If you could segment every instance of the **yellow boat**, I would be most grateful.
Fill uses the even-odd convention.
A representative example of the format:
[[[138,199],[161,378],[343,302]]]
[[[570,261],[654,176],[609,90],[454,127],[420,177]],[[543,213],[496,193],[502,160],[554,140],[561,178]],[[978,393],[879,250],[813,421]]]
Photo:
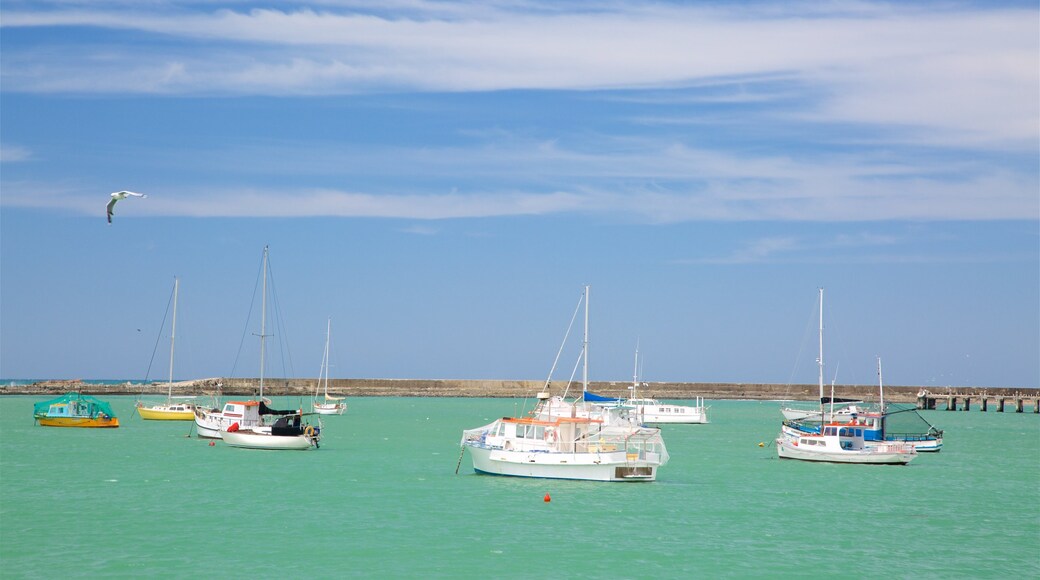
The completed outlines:
[[[34,418],[41,426],[56,427],[107,428],[119,428],[119,422],[108,403],[99,400],[93,397],[75,392],[71,392],[56,399],[34,404]]]
[[[143,420],[187,421],[194,421],[195,411],[195,405],[190,403],[173,403],[171,402],[149,407],[145,406],[138,402],[137,411]]]
[[[192,403],[175,403],[172,394],[174,351],[176,328],[177,304],[179,281],[175,276],[172,301],[173,309],[172,330],[170,340],[170,359],[167,402],[146,407],[140,400],[137,404],[137,411],[143,420],[189,421],[194,420],[196,406]]]

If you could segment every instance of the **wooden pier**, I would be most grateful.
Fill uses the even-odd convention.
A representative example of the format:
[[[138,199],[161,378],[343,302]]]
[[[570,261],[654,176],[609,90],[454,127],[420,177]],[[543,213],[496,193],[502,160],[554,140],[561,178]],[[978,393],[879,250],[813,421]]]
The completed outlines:
[[[946,411],[970,411],[974,402],[982,412],[987,412],[992,403],[996,411],[1002,413],[1011,406],[1017,414],[1025,412],[1025,408],[1029,406],[1034,414],[1040,414],[1040,390],[1030,393],[1000,391],[996,392],[978,391],[949,391],[945,393],[932,393],[926,390],[918,392],[917,405],[918,410],[936,410],[942,400]]]

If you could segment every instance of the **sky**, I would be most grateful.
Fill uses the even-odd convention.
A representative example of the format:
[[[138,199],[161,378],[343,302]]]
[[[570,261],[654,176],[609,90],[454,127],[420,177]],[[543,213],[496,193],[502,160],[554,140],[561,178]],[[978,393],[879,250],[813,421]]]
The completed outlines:
[[[264,246],[271,248],[266,376],[317,377],[331,318],[330,377],[341,378],[546,379],[585,286],[590,285],[589,374],[591,380],[631,381],[637,343],[643,381],[816,383],[818,288],[824,288],[825,374],[839,384],[876,384],[879,356],[889,385],[1040,387],[1040,14],[1036,2],[639,2],[348,0],[309,2],[4,0],[0,22],[0,378],[166,379],[169,369],[172,281],[179,279],[174,378],[259,375],[259,278]],[[580,315],[553,379],[568,380],[580,351]],[[147,193],[117,203],[111,225],[104,215],[111,191]]]

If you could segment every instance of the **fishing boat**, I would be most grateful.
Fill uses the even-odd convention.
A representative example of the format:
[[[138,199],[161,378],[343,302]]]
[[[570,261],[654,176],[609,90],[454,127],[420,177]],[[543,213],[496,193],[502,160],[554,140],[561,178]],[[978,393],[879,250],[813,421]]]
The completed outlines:
[[[875,464],[906,464],[917,455],[913,447],[900,442],[885,443],[867,447],[864,435],[866,425],[855,416],[848,423],[830,422],[821,424],[815,431],[807,429],[792,421],[784,421],[776,441],[778,458],[823,462]],[[819,288],[819,354],[817,358],[820,403],[819,418],[824,416],[824,395],[823,288]]]
[[[70,392],[58,398],[34,404],[34,420],[42,426],[53,427],[106,428],[119,428],[119,421],[113,412],[109,403],[100,400],[94,397],[76,392]]]
[[[165,403],[149,406],[138,400],[136,410],[143,420],[157,420],[190,421],[195,418],[195,405],[189,401],[176,401],[172,394],[174,357],[179,281],[175,276],[172,304],[173,304],[170,346],[168,385],[168,395]],[[194,399],[193,396],[180,399]]]
[[[877,369],[879,380],[879,401],[877,405],[867,405],[856,407],[849,417],[833,421],[841,424],[854,421],[863,428],[865,443],[869,447],[894,443],[901,443],[911,446],[918,452],[940,452],[943,446],[943,431],[922,418],[913,406],[898,407],[885,401],[882,374],[881,361],[880,356],[877,360]],[[781,429],[789,436],[794,437],[808,433],[819,433],[820,425],[809,420],[786,420]]]
[[[617,409],[602,407],[595,409],[583,401],[568,403],[557,397],[549,397],[547,391],[540,394],[540,406],[528,417],[504,417],[480,427],[463,431],[461,442],[462,453],[470,452],[474,471],[483,474],[523,477],[618,482],[655,481],[659,468],[667,463],[669,456],[659,429],[637,425],[622,417]],[[583,391],[588,391],[588,285],[582,296],[585,303],[585,336],[582,347]]]
[[[321,383],[324,375],[324,399],[319,401],[317,391],[312,402],[312,409],[314,413],[321,415],[341,415],[345,413],[347,409],[347,404],[343,401],[344,397],[338,397],[330,396],[328,392],[328,376],[330,363],[329,360],[330,353],[329,346],[329,342],[331,331],[331,317],[328,321],[327,335],[321,370],[319,374],[318,382]]]
[[[863,436],[864,431],[857,421],[851,421],[847,423],[832,423],[823,425],[820,433],[802,433],[795,437],[783,432],[776,440],[778,458],[822,462],[866,464],[882,464],[903,465],[907,464],[916,457],[917,453],[913,447],[902,442],[881,443],[868,447]]]
[[[320,427],[301,424],[302,410],[290,411],[278,411],[270,408],[264,398],[266,326],[267,285],[268,277],[269,249],[266,245],[263,253],[260,346],[259,400],[235,401],[226,402],[221,410],[195,412],[195,423],[200,437],[224,439],[230,446],[259,449],[307,449],[318,446]],[[264,416],[280,415],[273,425],[265,424]],[[292,424],[282,420],[287,416],[292,417]]]

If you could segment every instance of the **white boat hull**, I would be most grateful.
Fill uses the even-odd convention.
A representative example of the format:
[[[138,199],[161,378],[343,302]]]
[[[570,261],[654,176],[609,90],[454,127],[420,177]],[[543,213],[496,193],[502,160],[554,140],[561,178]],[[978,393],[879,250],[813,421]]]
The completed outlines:
[[[198,437],[212,439],[222,439],[222,431],[228,429],[232,424],[237,423],[244,427],[258,426],[260,421],[246,420],[240,416],[226,417],[219,413],[198,411],[195,415],[195,423]]]
[[[669,408],[677,411],[670,412],[661,412],[660,410],[652,408],[642,409],[637,408],[634,412],[637,418],[644,424],[708,424],[709,422],[705,409],[701,407],[687,407],[673,406]]]
[[[514,451],[467,444],[475,471],[486,474],[521,477],[619,482],[655,481],[660,459],[656,453],[628,454],[623,451],[600,453],[577,453]]]
[[[909,463],[915,456],[914,452],[910,450],[904,445],[881,445],[855,450],[813,449],[797,445],[795,440],[782,436],[776,440],[778,457],[782,459],[793,459],[807,461],[858,464],[878,464],[901,465]]]
[[[313,412],[320,415],[342,415],[347,411],[347,404],[313,404]]]
[[[307,450],[315,446],[314,440],[304,435],[272,435],[268,432],[261,432],[246,430],[233,431],[222,430],[220,435],[224,442],[230,446],[244,448],[274,450]]]

